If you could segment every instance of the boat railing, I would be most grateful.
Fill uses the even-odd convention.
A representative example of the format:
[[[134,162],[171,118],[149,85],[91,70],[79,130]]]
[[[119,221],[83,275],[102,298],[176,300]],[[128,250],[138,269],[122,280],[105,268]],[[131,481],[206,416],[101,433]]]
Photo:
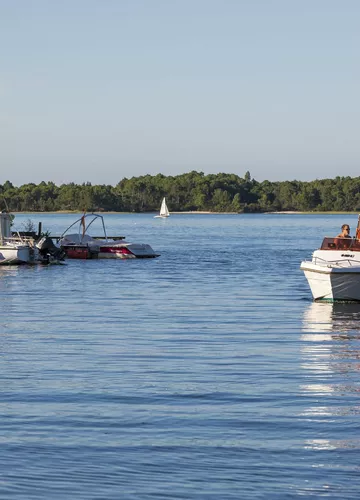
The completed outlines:
[[[348,258],[343,259],[329,260],[318,257],[313,257],[311,263],[317,265],[328,267],[349,267],[353,266],[360,267],[360,261],[354,259]]]
[[[31,246],[33,245],[35,240],[32,237],[28,236],[23,236],[20,234],[17,235],[17,237],[14,233],[11,237],[6,237],[2,238],[2,241],[5,243],[15,243],[28,244]]]

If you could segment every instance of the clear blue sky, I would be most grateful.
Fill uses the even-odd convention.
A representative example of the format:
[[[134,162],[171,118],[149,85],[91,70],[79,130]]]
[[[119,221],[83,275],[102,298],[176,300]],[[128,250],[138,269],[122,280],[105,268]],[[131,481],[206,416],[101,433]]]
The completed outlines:
[[[360,176],[359,104],[360,84],[359,56],[360,38],[360,0],[4,0],[0,0],[0,184],[8,179],[16,185],[42,181],[115,184],[124,177],[152,174],[176,175],[193,170],[209,173],[226,172],[243,176],[248,169],[256,180],[314,179],[341,175]]]

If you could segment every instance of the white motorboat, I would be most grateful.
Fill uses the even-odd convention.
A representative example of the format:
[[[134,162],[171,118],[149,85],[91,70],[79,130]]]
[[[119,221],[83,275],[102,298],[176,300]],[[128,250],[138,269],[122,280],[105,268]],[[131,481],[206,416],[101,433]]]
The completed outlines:
[[[36,248],[23,238],[19,236],[15,238],[12,234],[11,227],[14,217],[10,214],[6,212],[0,212],[0,265],[6,265],[28,263],[33,262],[36,256]]]
[[[303,261],[300,267],[308,281],[313,297],[315,301],[360,301],[360,238],[333,238],[325,237],[319,250],[314,250],[311,261]]]
[[[17,264],[30,263],[34,262],[34,253],[31,248],[28,244],[22,244],[14,239],[8,241],[4,241],[0,242],[0,265],[8,265]]]
[[[40,263],[45,264],[54,263],[58,263],[63,260],[63,253],[52,243],[51,239],[46,236],[35,238],[35,232],[33,236],[24,236],[24,232],[18,232],[12,233],[11,226],[15,217],[7,212],[0,212],[0,265],[35,264]]]
[[[112,258],[123,259],[146,258],[152,258],[159,257],[149,244],[125,242],[124,237],[116,237],[108,238],[103,218],[100,214],[90,213],[92,214],[85,214],[68,227],[64,233],[60,236],[59,241],[60,248],[65,252],[68,258],[77,259]],[[102,237],[93,237],[86,233],[89,228],[96,220],[100,220],[104,236]],[[79,223],[79,228],[77,233],[69,233],[68,231]]]
[[[170,214],[167,206],[165,197],[164,197],[161,204],[159,215],[154,216],[154,218],[166,218],[170,216]]]

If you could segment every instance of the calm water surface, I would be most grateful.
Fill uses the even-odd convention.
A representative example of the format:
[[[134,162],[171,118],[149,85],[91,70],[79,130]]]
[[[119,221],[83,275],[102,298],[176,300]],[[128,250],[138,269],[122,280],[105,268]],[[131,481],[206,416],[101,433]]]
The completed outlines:
[[[110,215],[105,216],[109,235],[126,235],[129,241],[147,242],[162,255],[159,259],[124,261],[68,261],[65,266],[0,268],[1,315],[0,320],[0,497],[4,499],[123,499],[356,498],[360,497],[360,427],[360,307],[354,304],[312,304],[310,291],[299,266],[301,259],[310,257],[325,235],[335,235],[344,221],[355,229],[357,216],[293,215],[173,215],[167,220],[153,219],[152,215]],[[14,220],[19,230],[28,218],[59,235],[74,219],[74,215],[21,215]]]

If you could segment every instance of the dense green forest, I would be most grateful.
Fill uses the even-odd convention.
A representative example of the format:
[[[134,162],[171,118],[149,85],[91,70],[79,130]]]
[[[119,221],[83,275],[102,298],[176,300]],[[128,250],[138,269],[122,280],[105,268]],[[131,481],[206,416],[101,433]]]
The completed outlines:
[[[16,187],[9,180],[0,186],[0,208],[12,211],[99,211],[144,212],[159,210],[161,199],[166,195],[169,211],[259,212],[278,211],[360,211],[360,177],[339,177],[308,182],[294,181],[272,182],[267,181],[257,182],[247,171],[243,178],[233,174],[222,173],[206,175],[201,172],[192,171],[178,176],[150,175],[122,179],[116,186],[106,185],[93,185],[88,182],[81,184],[70,183],[57,186],[51,182],[42,182],[38,185],[31,183]]]

